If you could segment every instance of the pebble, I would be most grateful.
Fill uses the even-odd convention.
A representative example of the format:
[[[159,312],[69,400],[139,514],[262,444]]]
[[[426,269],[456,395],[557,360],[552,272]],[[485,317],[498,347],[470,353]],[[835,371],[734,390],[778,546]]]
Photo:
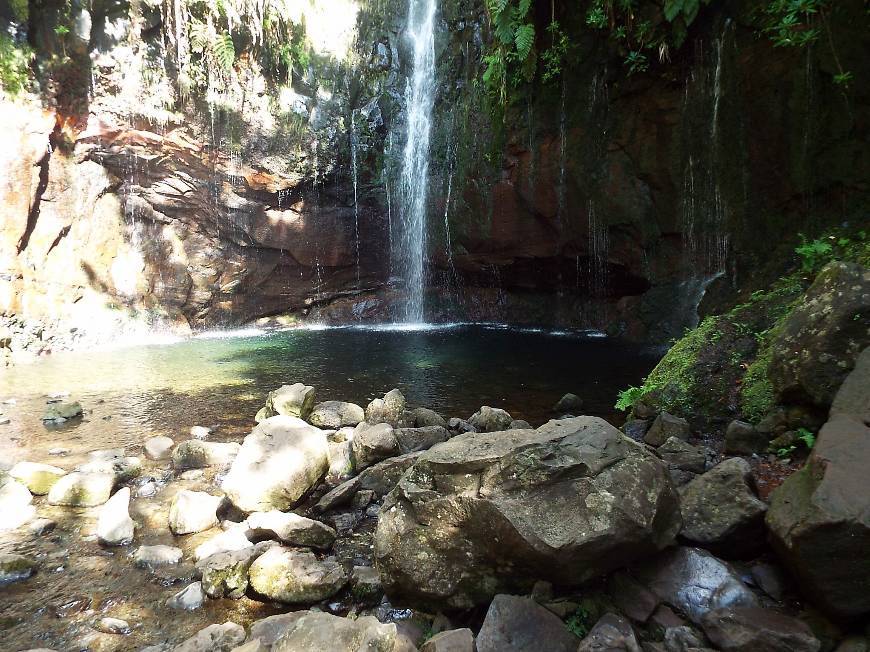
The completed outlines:
[[[37,518],[31,522],[28,526],[29,531],[36,536],[42,536],[52,532],[56,527],[56,521],[46,518]]]
[[[153,546],[141,546],[134,555],[134,564],[141,568],[150,568],[158,566],[171,565],[177,564],[181,561],[183,554],[181,549],[165,545],[155,545]]]
[[[57,448],[52,448],[48,450],[48,455],[59,456],[65,456],[70,453],[70,449],[61,447],[55,447]]]
[[[197,439],[205,439],[212,434],[212,429],[207,427],[197,425],[190,428],[190,434],[191,436]]]
[[[0,425],[9,425],[12,421],[7,417],[0,417]]]
[[[125,635],[130,633],[131,631],[130,625],[125,621],[117,618],[108,617],[104,617],[97,622],[94,628],[98,631],[108,634],[114,634]]]
[[[196,480],[202,478],[204,475],[204,471],[201,469],[193,469],[182,472],[179,477],[183,480]]]
[[[203,605],[205,598],[201,582],[193,582],[170,598],[167,602],[167,606],[172,609],[190,611],[198,609]]]

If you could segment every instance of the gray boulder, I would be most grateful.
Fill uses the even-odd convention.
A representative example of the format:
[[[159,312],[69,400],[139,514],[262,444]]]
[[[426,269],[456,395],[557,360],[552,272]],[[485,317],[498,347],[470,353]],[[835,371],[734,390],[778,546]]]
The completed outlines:
[[[443,428],[447,428],[447,422],[443,417],[433,410],[422,407],[418,407],[411,411],[413,426],[419,428],[423,428],[433,426],[437,426]]]
[[[32,503],[33,498],[29,490],[22,484],[16,480],[0,472],[0,531],[14,530],[35,517],[36,511]]]
[[[295,618],[287,618],[283,624],[283,632],[272,646],[272,652],[375,652],[413,652],[413,647],[408,645],[399,634],[396,625],[392,623],[382,624],[372,616],[365,616],[355,619],[344,618],[317,611],[302,611],[294,613]]]
[[[731,607],[712,610],[703,616],[702,623],[705,634],[716,647],[723,652],[817,652],[822,645],[807,626],[801,621],[768,609],[753,607]]]
[[[421,451],[430,448],[437,443],[443,442],[450,438],[450,434],[448,430],[441,426],[434,425],[432,426],[409,428],[399,428],[394,431],[395,436],[398,443],[399,454],[403,454]]]
[[[375,537],[375,558],[388,595],[415,605],[465,608],[487,601],[500,590],[527,590],[538,578],[563,586],[574,586],[670,545],[680,527],[678,499],[661,461],[600,418],[584,417],[561,421],[552,421],[538,429],[460,435],[423,453],[384,501]]]
[[[250,568],[249,577],[252,588],[262,595],[276,601],[292,604],[312,604],[330,597],[336,593],[347,583],[348,579],[341,565],[331,559],[319,560],[310,552],[275,546],[256,559]]]
[[[578,396],[571,393],[567,393],[561,397],[553,407],[552,411],[558,414],[574,412],[579,412],[583,407],[583,400]]]
[[[62,505],[76,507],[91,507],[104,504],[109,498],[115,483],[115,476],[108,473],[96,473],[72,472],[58,479],[52,487],[48,495],[48,502],[52,505]]]
[[[683,471],[695,474],[703,473],[706,465],[706,452],[703,447],[695,446],[675,437],[671,437],[656,449],[656,454],[668,465],[669,469]]]
[[[562,620],[546,609],[530,599],[511,595],[496,595],[490,605],[476,642],[478,652],[540,652],[545,642],[547,652],[577,652],[580,640],[566,628]]]
[[[144,546],[140,546],[135,553],[133,559],[134,563],[137,567],[151,569],[157,568],[162,566],[175,565],[179,563],[183,556],[182,550],[178,548],[160,544],[162,545]]]
[[[475,640],[472,631],[466,627],[462,629],[458,629],[442,631],[426,641],[420,648],[420,652],[475,652]]]
[[[194,560],[199,561],[219,553],[236,551],[253,547],[253,543],[247,538],[247,523],[230,528],[211,537],[196,547],[194,551]]]
[[[355,428],[352,440],[353,462],[355,468],[359,470],[385,459],[399,454],[399,443],[393,427],[387,423],[372,424],[362,423]]]
[[[296,417],[276,416],[263,421],[246,437],[239,452],[222,484],[222,488],[236,507],[246,512],[290,509],[319,481],[328,469],[328,447],[325,433]]]
[[[223,443],[217,442],[211,442],[194,439],[182,442],[174,449],[171,455],[173,466],[177,469],[199,469],[214,466],[225,466],[230,464],[238,455],[240,448],[239,444],[234,442]]]
[[[97,532],[98,540],[104,545],[115,546],[126,545],[132,542],[136,525],[129,513],[129,507],[131,492],[128,487],[124,487],[119,490],[100,508],[97,526]]]
[[[678,417],[666,412],[662,412],[656,418],[644,436],[644,441],[651,446],[660,446],[672,437],[685,441],[688,440],[691,432],[689,424],[685,419]]]
[[[379,499],[394,488],[402,476],[416,461],[422,453],[418,452],[390,458],[363,470],[360,474],[339,485],[323,496],[315,506],[315,511],[324,512],[332,510],[350,503],[358,492],[362,490],[371,490]]]
[[[725,452],[729,454],[748,455],[759,453],[763,453],[767,448],[768,444],[768,438],[765,434],[760,432],[751,424],[743,421],[733,420],[728,424],[725,435]]]
[[[375,399],[369,403],[365,411],[365,421],[370,424],[387,423],[394,427],[398,427],[402,418],[405,408],[405,398],[399,389],[393,389],[385,394],[384,399]]]
[[[203,559],[196,563],[196,568],[200,572],[203,592],[211,598],[227,598],[238,599],[243,596],[249,585],[249,569],[262,550],[254,546],[243,549],[215,554]]]
[[[166,603],[169,608],[184,611],[192,611],[201,607],[204,603],[205,597],[201,582],[193,582],[170,598]]]
[[[830,417],[847,416],[870,426],[870,347],[867,347],[858,357],[855,367],[846,378],[836,395],[830,411]]]
[[[606,613],[595,624],[580,644],[576,652],[642,652],[638,643],[632,626],[626,619],[613,613]]]
[[[221,625],[215,623],[201,630],[195,635],[174,648],[171,652],[229,652],[245,640],[245,631],[243,627],[229,621]]]
[[[335,530],[321,522],[294,514],[274,510],[267,512],[256,512],[249,515],[247,519],[247,524],[255,538],[263,536],[273,537],[290,546],[303,546],[317,548],[329,548],[335,540],[336,536]]]
[[[278,415],[307,419],[313,410],[315,403],[315,391],[313,387],[298,383],[291,385],[285,385],[269,393],[265,406],[258,414],[257,422]]]
[[[182,490],[175,495],[171,502],[169,512],[169,527],[173,534],[182,535],[202,532],[218,525],[217,511],[223,501],[223,496],[214,496],[204,492]]]
[[[171,458],[171,451],[174,445],[174,441],[170,438],[165,436],[157,436],[147,439],[144,445],[145,454],[148,459],[157,461]]]
[[[513,419],[509,413],[502,409],[483,406],[468,419],[468,423],[478,432],[493,432],[509,430]]]
[[[327,401],[315,405],[307,419],[313,425],[321,428],[332,429],[338,429],[347,426],[356,426],[366,418],[362,407],[353,403],[338,401]]]

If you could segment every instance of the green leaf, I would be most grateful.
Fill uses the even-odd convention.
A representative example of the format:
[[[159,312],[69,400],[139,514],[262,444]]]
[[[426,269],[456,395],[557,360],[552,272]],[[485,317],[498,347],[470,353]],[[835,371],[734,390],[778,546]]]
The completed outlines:
[[[216,61],[225,71],[229,71],[232,67],[235,60],[235,50],[232,38],[229,34],[224,33],[217,36],[213,44],[213,53]]]
[[[515,41],[517,52],[521,61],[525,61],[531,52],[535,38],[535,30],[532,24],[519,25],[515,32]]]
[[[684,0],[666,0],[663,10],[665,17],[668,22],[673,22],[683,9]]]

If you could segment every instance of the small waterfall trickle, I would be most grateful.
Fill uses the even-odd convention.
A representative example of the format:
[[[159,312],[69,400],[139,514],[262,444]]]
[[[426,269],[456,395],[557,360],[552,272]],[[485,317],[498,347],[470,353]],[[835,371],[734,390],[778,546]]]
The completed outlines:
[[[599,215],[594,200],[590,198],[587,205],[589,240],[588,272],[590,287],[590,296],[598,298],[603,297],[607,294],[608,268],[608,257],[609,241],[607,224]]]
[[[557,193],[557,225],[561,239],[566,201],[566,165],[567,143],[567,115],[566,110],[567,88],[567,81],[563,78],[561,89],[559,123],[559,173]]]
[[[424,291],[426,271],[426,222],[429,175],[429,158],[431,123],[436,88],[435,79],[435,61],[434,32],[436,8],[436,0],[409,0],[408,23],[408,36],[413,46],[413,73],[406,86],[407,124],[407,136],[405,145],[401,180],[403,218],[400,262],[407,287],[408,297],[404,312],[404,322],[417,323],[424,321]]]
[[[448,163],[447,186],[444,213],[445,246],[450,276],[450,282],[455,282],[457,278],[452,252],[452,246],[449,219],[449,212],[452,195],[453,178],[455,170],[455,149],[451,158],[450,146],[448,142],[448,155],[449,165]]]
[[[358,291],[361,287],[360,256],[359,208],[358,195],[358,137],[356,127],[356,112],[354,109],[351,114],[351,133],[350,137],[351,145],[352,171],[354,214],[355,257],[356,275],[356,288]]]

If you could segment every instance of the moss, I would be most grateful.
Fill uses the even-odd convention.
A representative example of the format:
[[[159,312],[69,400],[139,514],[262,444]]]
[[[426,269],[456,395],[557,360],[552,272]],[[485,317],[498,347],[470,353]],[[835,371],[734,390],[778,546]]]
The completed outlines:
[[[775,405],[775,391],[767,373],[770,360],[770,349],[768,348],[763,354],[758,356],[754,362],[748,367],[742,383],[740,392],[741,404],[741,410],[745,418],[752,422],[759,422]]]

